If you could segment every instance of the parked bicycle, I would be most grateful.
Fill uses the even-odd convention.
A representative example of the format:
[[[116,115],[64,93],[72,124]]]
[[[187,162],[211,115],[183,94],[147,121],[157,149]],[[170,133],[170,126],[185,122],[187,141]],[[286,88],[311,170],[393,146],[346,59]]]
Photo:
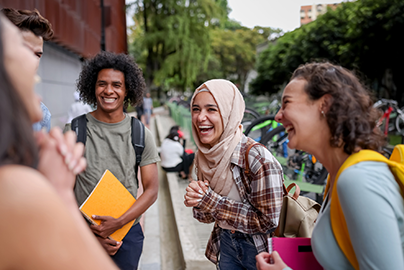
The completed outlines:
[[[379,120],[377,125],[378,125],[386,136],[392,132],[396,132],[403,136],[404,134],[404,113],[398,106],[397,101],[389,99],[381,99],[372,106],[381,110],[383,116]]]
[[[252,122],[260,117],[260,114],[252,108],[246,107],[245,109],[243,118],[241,124],[243,124],[243,126],[249,126]]]
[[[303,194],[310,192],[314,192],[316,201],[320,203],[322,202],[322,197],[328,173],[324,167],[319,162],[315,161],[315,158],[309,154],[298,150],[290,149],[287,147],[288,139],[288,135],[285,131],[285,128],[274,121],[274,115],[270,116],[264,116],[259,118],[252,122],[250,126],[246,128],[245,135],[252,138],[266,146],[268,149],[280,163],[283,169],[285,180],[300,181],[298,182]]]

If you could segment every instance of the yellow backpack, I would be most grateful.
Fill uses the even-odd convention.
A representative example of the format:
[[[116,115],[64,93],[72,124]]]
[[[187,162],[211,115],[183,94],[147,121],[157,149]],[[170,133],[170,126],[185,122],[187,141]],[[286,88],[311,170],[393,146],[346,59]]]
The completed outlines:
[[[370,150],[362,150],[349,156],[338,171],[334,184],[335,187],[340,174],[347,168],[362,161],[374,161],[387,163],[390,169],[401,189],[402,193],[404,193],[404,145],[400,144],[395,147],[389,160],[387,158],[377,152]],[[356,270],[359,270],[359,264],[355,255],[355,253],[350,240],[347,226],[340,204],[337,192],[337,188],[333,188],[331,196],[330,215],[332,230],[338,244],[346,257]],[[325,192],[326,195],[330,187],[329,185],[329,181],[328,180]]]

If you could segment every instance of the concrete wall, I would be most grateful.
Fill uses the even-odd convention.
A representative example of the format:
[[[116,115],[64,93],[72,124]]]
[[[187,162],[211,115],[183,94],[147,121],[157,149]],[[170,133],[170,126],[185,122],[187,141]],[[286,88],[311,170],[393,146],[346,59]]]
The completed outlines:
[[[44,47],[44,53],[41,60],[38,71],[38,74],[41,78],[41,82],[37,84],[35,89],[38,94],[41,95],[43,102],[48,108],[52,114],[51,123],[52,127],[57,126],[64,127],[67,119],[67,113],[71,104],[74,102],[74,98],[73,94],[76,89],[76,80],[77,80],[82,67],[82,63],[79,56],[69,51],[58,45],[49,42],[45,42]]]

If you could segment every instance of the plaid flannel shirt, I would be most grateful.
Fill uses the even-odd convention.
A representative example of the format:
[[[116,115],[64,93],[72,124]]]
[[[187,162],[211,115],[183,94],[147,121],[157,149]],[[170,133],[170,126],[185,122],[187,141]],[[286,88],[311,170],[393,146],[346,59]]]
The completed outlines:
[[[244,172],[245,166],[245,153],[249,144],[255,142],[243,135],[242,139],[235,149],[231,158],[233,177],[241,198],[243,202],[238,202],[215,193],[210,187],[196,208],[193,208],[193,215],[199,222],[208,223],[219,221],[224,221],[236,230],[246,234],[251,234],[258,252],[267,251],[267,238],[270,234],[278,225],[279,218],[283,199],[283,175],[281,165],[266,148],[259,145],[252,147],[249,153],[248,159],[250,171],[250,178],[248,179]],[[220,247],[220,227],[216,223],[209,239],[205,254],[208,259],[216,264],[218,258]],[[246,179],[250,186],[251,192],[247,192],[242,178]]]

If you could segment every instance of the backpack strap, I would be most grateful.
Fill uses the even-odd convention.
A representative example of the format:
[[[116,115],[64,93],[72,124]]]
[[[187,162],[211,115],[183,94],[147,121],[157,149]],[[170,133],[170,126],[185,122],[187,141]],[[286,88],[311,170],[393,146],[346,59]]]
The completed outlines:
[[[136,158],[135,170],[136,178],[137,185],[139,186],[138,177],[137,178],[138,172],[138,168],[142,158],[142,154],[145,147],[145,128],[143,124],[136,118],[135,117],[131,117],[131,132],[132,144],[135,150]]]
[[[85,145],[86,144],[87,130],[86,131],[87,122],[86,113],[75,118],[71,121],[71,130],[72,130],[76,133],[77,137],[77,142],[81,142]]]
[[[261,143],[256,142],[253,140],[249,138],[248,137],[247,144],[247,148],[245,152],[245,166],[244,173],[246,177],[241,177],[244,185],[246,189],[247,193],[249,193],[251,192],[251,188],[249,183],[247,183],[247,179],[245,178],[249,178],[251,174],[251,171],[250,171],[248,159],[249,153],[252,147],[259,145],[266,147],[261,144]]]
[[[371,150],[362,150],[349,156],[347,160],[343,164],[340,168],[337,174],[333,185],[334,187],[331,194],[330,210],[330,214],[331,224],[332,230],[338,244],[344,254],[355,269],[358,270],[359,268],[359,264],[354,251],[352,244],[350,240],[349,233],[347,226],[340,203],[338,196],[336,185],[339,177],[342,172],[349,167],[363,161],[370,161],[383,162],[388,164],[390,169],[398,163],[392,162],[378,152]],[[325,194],[327,194],[330,188],[330,182],[328,178],[327,185],[325,190]]]

